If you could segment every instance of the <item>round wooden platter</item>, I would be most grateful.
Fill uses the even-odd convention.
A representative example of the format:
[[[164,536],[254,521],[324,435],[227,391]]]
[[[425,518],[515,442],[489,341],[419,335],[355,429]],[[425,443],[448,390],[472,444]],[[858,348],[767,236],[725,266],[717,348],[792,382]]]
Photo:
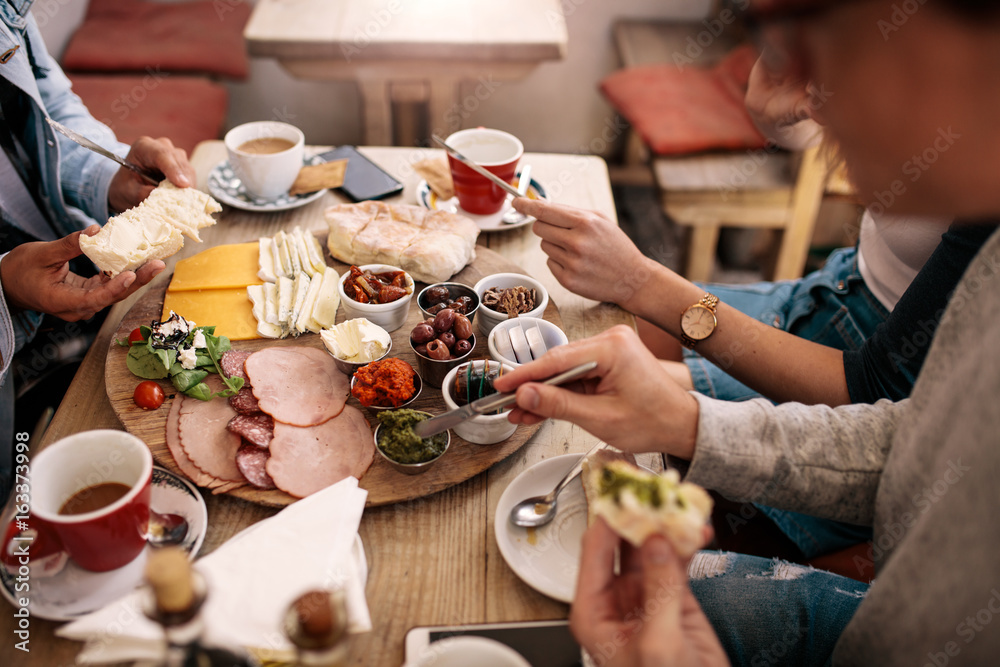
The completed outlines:
[[[471,478],[520,449],[540,426],[520,425],[509,439],[494,445],[471,444],[453,433],[451,445],[445,455],[427,473],[411,476],[397,472],[378,456],[360,481],[360,486],[368,491],[367,506],[376,506],[411,500],[432,494]],[[183,477],[165,442],[166,419],[175,390],[168,380],[159,380],[169,398],[156,411],[145,411],[135,405],[132,394],[141,379],[133,375],[126,366],[127,349],[113,342],[105,363],[106,389],[112,408],[126,429],[148,445],[158,463]],[[114,339],[124,339],[137,326],[159,320],[168,280],[161,280],[152,285],[122,319]],[[450,280],[472,286],[482,278],[493,273],[510,272],[526,274],[522,269],[491,250],[477,245],[477,258]],[[416,360],[408,340],[410,330],[423,318],[414,296],[410,303],[407,324],[391,333],[393,343],[391,355],[409,361],[416,369]],[[257,339],[232,342],[233,349],[255,351],[272,346],[301,345],[325,349],[319,335],[308,333],[299,337],[281,340]],[[264,491],[247,485],[228,491],[229,495],[268,506],[286,506],[297,499],[278,490]],[[447,410],[440,390],[426,385],[412,408],[440,414]],[[476,344],[471,359],[488,359],[489,354],[486,342],[475,324]],[[562,327],[558,310],[551,299],[543,318]],[[377,420],[351,396],[347,404],[361,409],[374,429]],[[350,266],[328,258],[328,263],[342,275]],[[346,319],[342,307],[338,312],[337,323]],[[416,292],[426,286],[417,283]]]

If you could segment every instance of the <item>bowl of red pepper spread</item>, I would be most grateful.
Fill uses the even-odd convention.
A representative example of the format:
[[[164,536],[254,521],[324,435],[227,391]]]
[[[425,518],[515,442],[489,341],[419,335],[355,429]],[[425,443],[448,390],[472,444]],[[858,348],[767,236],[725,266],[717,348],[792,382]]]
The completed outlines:
[[[416,400],[422,388],[421,378],[409,363],[399,358],[387,358],[366,365],[356,371],[351,381],[351,393],[363,406],[373,410],[394,409],[404,407]]]

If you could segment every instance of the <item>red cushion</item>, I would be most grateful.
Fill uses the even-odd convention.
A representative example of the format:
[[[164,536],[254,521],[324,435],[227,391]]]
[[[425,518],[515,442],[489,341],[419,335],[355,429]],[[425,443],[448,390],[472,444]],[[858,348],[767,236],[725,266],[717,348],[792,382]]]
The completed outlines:
[[[111,127],[120,141],[130,144],[141,136],[167,137],[177,146],[190,153],[200,141],[220,138],[227,112],[228,94],[224,87],[202,78],[171,75],[161,79],[150,76],[118,76],[69,74],[74,92],[79,95],[94,117]]]
[[[164,3],[135,0],[116,0],[112,2],[91,2],[85,20],[70,40],[63,57],[63,65],[66,70],[94,72],[141,72],[151,68],[157,71],[210,73],[242,80],[248,76],[248,59],[242,33],[252,8],[250,3],[201,0],[177,3]]]
[[[744,97],[750,70],[756,58],[754,50],[747,45],[737,48],[712,69],[661,64],[622,69],[601,81],[601,90],[610,102],[630,123],[653,152],[659,155],[675,155],[717,149],[739,150],[766,147],[766,140],[755,127],[744,106]]]

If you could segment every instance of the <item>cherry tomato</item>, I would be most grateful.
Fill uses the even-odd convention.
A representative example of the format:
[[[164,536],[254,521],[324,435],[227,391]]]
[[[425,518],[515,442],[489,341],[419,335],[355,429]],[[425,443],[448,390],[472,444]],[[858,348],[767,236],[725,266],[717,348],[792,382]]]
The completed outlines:
[[[128,341],[130,345],[139,342],[143,342],[144,339],[141,332],[141,328],[137,327],[130,333],[128,337]]]
[[[151,380],[147,380],[140,383],[134,391],[133,398],[136,405],[145,410],[154,410],[160,407],[166,398],[163,390],[157,382]]]

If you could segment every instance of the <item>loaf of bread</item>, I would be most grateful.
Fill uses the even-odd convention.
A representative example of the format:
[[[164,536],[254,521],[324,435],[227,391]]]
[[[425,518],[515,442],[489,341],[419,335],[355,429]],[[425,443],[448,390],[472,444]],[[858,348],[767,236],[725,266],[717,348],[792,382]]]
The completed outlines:
[[[417,206],[388,204],[376,201],[368,201],[357,204],[334,205],[326,210],[326,219],[329,226],[328,247],[332,256],[346,263],[357,265],[377,263],[396,266],[408,272],[415,280],[430,283],[445,281],[464,267],[475,258],[475,243],[480,230],[475,223],[463,216],[444,211],[431,211]]]
[[[144,201],[137,206],[109,219],[99,233],[93,236],[80,235],[80,248],[106,276],[112,277],[123,271],[136,269],[150,261],[171,256],[183,247],[183,234],[200,242],[199,229],[215,224],[212,214],[221,210],[221,206],[208,195],[193,188],[178,188],[165,179]]]

